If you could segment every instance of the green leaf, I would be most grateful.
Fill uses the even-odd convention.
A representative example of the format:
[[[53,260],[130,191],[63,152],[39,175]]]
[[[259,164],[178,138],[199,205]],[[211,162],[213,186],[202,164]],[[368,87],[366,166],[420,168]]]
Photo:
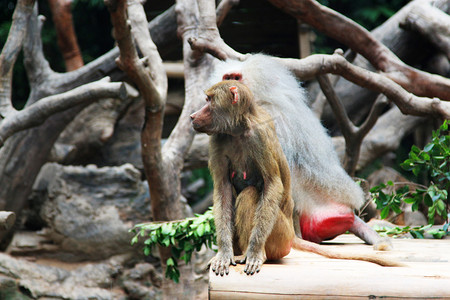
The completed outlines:
[[[448,232],[448,229],[450,225],[450,223],[446,223],[443,227],[443,230],[446,232]]]
[[[401,214],[402,212],[402,211],[399,206],[393,206],[391,207],[396,214]]]
[[[210,222],[206,223],[205,224],[205,233],[211,234],[211,227],[209,223]]]
[[[402,168],[408,171],[411,171],[413,169],[414,165],[414,164],[411,159],[408,159],[406,160],[402,163],[400,165]]]
[[[175,264],[174,259],[171,257],[167,259],[166,262],[166,266],[174,266]]]
[[[417,202],[413,203],[412,207],[412,211],[418,211],[420,202]]]
[[[378,185],[371,188],[370,191],[372,193],[376,193],[380,191],[386,187],[386,185],[382,183]]]
[[[410,204],[415,203],[415,199],[413,198],[404,198],[403,201],[408,204]]]
[[[200,224],[197,228],[196,233],[197,231],[198,236],[200,236],[200,237],[204,235],[205,230],[205,226],[204,224]]]
[[[415,153],[419,153],[421,150],[415,145],[414,144],[411,148],[411,152],[415,154]]]
[[[424,151],[427,152],[431,151],[434,147],[436,145],[432,143],[427,144],[424,148]]]
[[[445,211],[446,207],[445,208],[445,204],[442,200],[438,200],[436,203],[436,208],[439,214],[441,215],[440,211],[441,212]]]
[[[424,235],[419,231],[410,231],[410,232],[413,237],[413,238],[420,239],[424,239]]]
[[[161,233],[164,235],[168,235],[172,230],[172,224],[170,223],[163,223],[161,230]]]
[[[427,233],[433,236],[433,238],[437,239],[441,239],[447,235],[447,234],[444,230],[440,229],[432,229],[434,230],[429,230]]]
[[[161,242],[162,245],[166,247],[168,247],[170,244],[170,237],[168,236],[166,236]]]
[[[389,206],[387,206],[383,208],[380,213],[380,217],[383,219],[387,218],[388,214],[389,216],[389,210],[390,212]]]

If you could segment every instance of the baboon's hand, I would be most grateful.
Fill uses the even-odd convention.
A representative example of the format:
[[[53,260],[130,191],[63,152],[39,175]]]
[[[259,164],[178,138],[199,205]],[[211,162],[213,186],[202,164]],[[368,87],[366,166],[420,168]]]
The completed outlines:
[[[219,275],[223,276],[224,274],[228,275],[229,273],[229,264],[236,265],[235,261],[234,260],[233,253],[223,252],[219,251],[216,255],[216,256],[211,259],[209,263],[209,265],[212,270],[217,275],[221,274]]]
[[[260,252],[262,253],[247,253],[243,259],[237,262],[240,263],[245,263],[246,265],[244,271],[247,275],[252,275],[259,272],[262,266],[265,261],[265,257],[264,253]]]

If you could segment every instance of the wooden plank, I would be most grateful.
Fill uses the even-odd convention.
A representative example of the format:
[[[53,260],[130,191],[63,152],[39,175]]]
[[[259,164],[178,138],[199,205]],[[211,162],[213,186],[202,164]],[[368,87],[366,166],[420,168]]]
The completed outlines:
[[[383,267],[367,262],[343,260],[332,260],[310,253],[301,252],[293,250],[288,256],[279,261],[265,264],[260,273],[249,277],[243,272],[244,266],[240,265],[231,268],[229,276],[220,277],[210,271],[209,294],[211,299],[296,299],[303,297],[310,299],[353,299],[382,297],[388,299],[431,299],[450,299],[450,240],[417,240],[405,239],[393,240],[394,250],[385,252],[371,250],[371,246],[362,244],[360,240],[350,235],[344,235],[327,244],[327,247],[344,252],[370,253],[394,259],[406,263],[408,267]]]

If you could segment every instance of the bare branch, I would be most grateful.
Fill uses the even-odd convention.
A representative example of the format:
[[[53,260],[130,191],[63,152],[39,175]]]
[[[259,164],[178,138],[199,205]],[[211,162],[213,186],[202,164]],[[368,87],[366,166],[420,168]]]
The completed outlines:
[[[375,125],[365,138],[360,151],[360,157],[357,168],[359,170],[369,165],[374,160],[391,151],[395,151],[399,146],[404,136],[410,133],[420,124],[424,123],[426,119],[422,117],[418,117],[408,116],[401,113],[397,106],[395,106],[380,117]]]
[[[38,16],[37,2],[34,7],[33,12],[28,22],[26,39],[23,47],[24,55],[24,65],[26,69],[30,84],[31,92],[27,105],[29,105],[41,98],[41,95],[35,95],[42,90],[52,91],[49,93],[45,93],[46,96],[52,93],[55,86],[59,84],[58,80],[62,75],[54,72],[45,58],[43,51],[43,47],[41,37],[41,30],[46,17]]]
[[[304,79],[327,73],[338,74],[350,81],[368,89],[382,93],[397,105],[404,114],[420,116],[428,115],[435,116],[445,119],[450,119],[450,103],[434,98],[419,97],[406,91],[399,85],[390,79],[384,76],[353,65],[347,61],[337,52],[332,55],[312,55],[306,58],[300,60],[296,59],[279,59],[300,78]]]
[[[73,23],[71,9],[72,0],[48,0],[52,14],[52,18],[54,23],[57,36],[58,45],[64,59],[67,71],[71,71],[82,67],[84,64],[74,28]]]
[[[193,31],[189,31],[188,41],[192,48],[192,49],[202,53],[206,52],[222,60],[229,58],[241,60],[245,59],[246,56],[236,51],[226,44],[220,36],[217,26],[215,6],[215,2],[210,0],[197,0],[200,17],[197,32]],[[182,26],[181,30],[185,31]]]
[[[118,60],[116,61],[119,66],[131,79],[137,86],[147,106],[151,105],[151,110],[155,112],[162,111],[165,99],[161,99],[160,95],[144,65],[144,61],[140,60],[132,38],[131,31],[127,20],[126,7],[127,7],[126,0],[119,0],[115,1],[110,1],[106,3],[110,12],[113,26],[113,33],[120,50],[120,55]]]
[[[176,4],[177,20],[179,33],[183,43],[183,48],[185,83],[185,101],[182,112],[176,125],[169,138],[165,144],[163,149],[165,160],[172,160],[174,167],[180,171],[183,167],[184,158],[188,152],[195,134],[190,121],[189,115],[199,108],[203,100],[203,94],[209,73],[213,58],[206,55],[202,52],[191,48],[189,41],[190,37],[197,35],[199,24],[196,22],[201,19],[196,0],[179,0]]]
[[[145,64],[148,69],[147,73],[151,74],[151,84],[155,87],[153,87],[158,95],[158,99],[152,99],[152,102],[165,102],[167,95],[167,77],[164,69],[162,60],[154,43],[150,35],[150,32],[147,27],[148,23],[146,17],[141,1],[137,0],[128,0],[128,18],[131,24],[131,31],[137,42],[139,48],[144,56]]]
[[[441,76],[431,74],[416,69],[405,64],[393,53],[384,45],[374,38],[372,34],[352,20],[320,4],[314,0],[303,0],[299,1],[281,0],[268,0],[273,4],[289,14],[301,21],[311,25],[316,29],[343,43],[362,55],[377,69],[383,71],[385,75],[409,91],[419,96],[436,97],[445,100],[450,100],[450,80]]]
[[[18,132],[41,124],[49,117],[58,112],[60,112],[80,104],[92,102],[105,98],[114,98],[125,99],[131,97],[137,97],[138,93],[134,88],[125,83],[109,82],[109,79],[106,79],[81,86],[64,93],[47,97],[35,103],[20,111],[17,111],[4,120],[0,125],[0,148],[9,137]]]
[[[318,75],[317,79],[321,88],[334,112],[337,122],[346,140],[346,141],[352,138],[355,134],[357,130],[357,127],[353,125],[353,124],[346,114],[345,109],[341,101],[336,94],[329,79],[327,75]]]
[[[385,108],[388,103],[388,102],[387,98],[383,95],[379,95],[372,107],[365,121],[360,126],[358,131],[358,135],[362,137],[366,136],[368,133],[373,127],[377,121],[382,112]]]
[[[368,117],[363,124],[359,128],[354,125],[349,118],[341,101],[336,94],[327,75],[319,75],[317,78],[321,88],[334,112],[338,123],[345,139],[345,146],[344,169],[352,176],[354,176],[359,158],[360,151],[362,142],[365,136],[375,124],[384,107],[388,103],[384,100],[384,97],[379,98],[372,107]]]
[[[420,2],[412,8],[404,21],[400,24],[403,28],[419,32],[423,37],[427,39],[439,49],[450,59],[450,16],[439,9],[432,6],[428,3],[424,2]]]
[[[27,25],[26,25],[32,12],[34,4],[34,0],[18,0],[13,16],[9,34],[0,55],[0,118],[5,117],[14,111],[11,101],[12,70],[22,46],[25,38]]]

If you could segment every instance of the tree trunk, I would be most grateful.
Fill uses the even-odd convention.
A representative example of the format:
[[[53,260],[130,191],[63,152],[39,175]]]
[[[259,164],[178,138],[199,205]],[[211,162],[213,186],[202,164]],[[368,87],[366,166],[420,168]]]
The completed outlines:
[[[57,35],[58,45],[64,59],[67,71],[76,70],[84,65],[73,25],[71,9],[71,5],[72,1],[68,0],[48,0],[52,14],[52,18],[55,25]]]
[[[21,132],[10,138],[0,150],[0,206],[0,210],[8,209],[15,212],[18,217],[31,191],[32,186],[37,175],[42,166],[46,163],[53,145],[64,128],[86,105],[76,107],[50,117],[45,123],[38,127]],[[102,78],[107,73],[116,77],[123,77],[123,72],[119,72],[115,62],[119,53],[117,47],[92,62],[77,70],[63,74],[53,73],[43,55],[36,7],[34,12],[30,18],[27,30],[27,39],[24,49],[26,58],[25,63],[30,82],[31,90],[27,105],[31,104],[46,96],[64,92],[86,83]],[[167,51],[176,41],[176,19],[174,7],[153,20],[149,24],[151,32],[155,32],[154,40],[161,54]],[[10,240],[2,241],[5,237],[0,235],[3,248],[7,246]]]

